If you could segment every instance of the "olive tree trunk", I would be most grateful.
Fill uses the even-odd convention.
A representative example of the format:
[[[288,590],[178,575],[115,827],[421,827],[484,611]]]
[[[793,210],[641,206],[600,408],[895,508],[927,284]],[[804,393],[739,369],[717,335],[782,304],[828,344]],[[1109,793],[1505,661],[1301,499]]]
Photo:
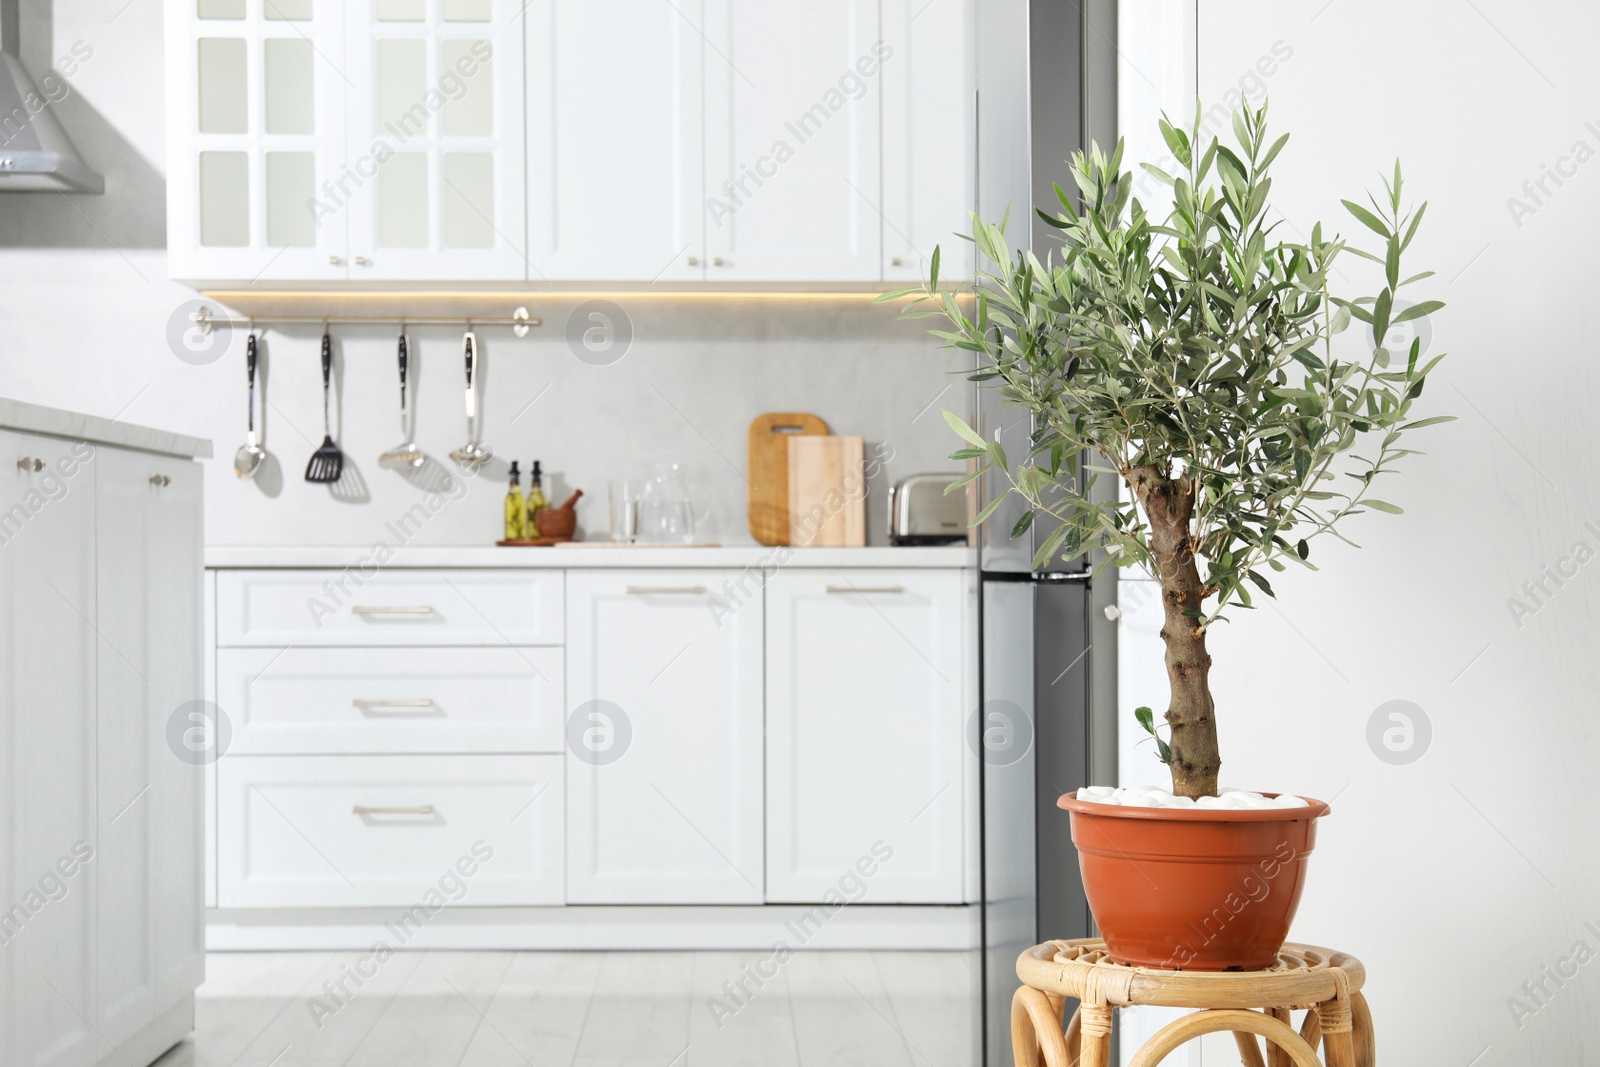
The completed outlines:
[[[1197,569],[1191,531],[1196,485],[1190,478],[1171,479],[1153,466],[1125,469],[1124,476],[1144,512],[1150,529],[1149,544],[1159,570],[1165,616],[1161,634],[1166,646],[1165,660],[1172,697],[1165,718],[1170,728],[1171,772],[1175,794],[1195,798],[1217,794],[1220,763],[1213,700],[1207,683],[1211,663],[1199,617],[1205,598],[1213,591],[1204,585]]]

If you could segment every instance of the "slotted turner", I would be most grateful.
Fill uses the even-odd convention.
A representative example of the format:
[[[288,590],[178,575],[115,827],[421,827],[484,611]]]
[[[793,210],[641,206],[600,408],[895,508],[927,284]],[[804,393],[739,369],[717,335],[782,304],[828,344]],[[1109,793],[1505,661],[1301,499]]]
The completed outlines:
[[[323,443],[310,457],[304,476],[306,481],[312,483],[332,483],[338,481],[342,473],[344,456],[331,437],[329,410],[330,404],[332,352],[330,337],[325,330],[321,344],[321,362],[324,385],[324,419],[325,437]]]

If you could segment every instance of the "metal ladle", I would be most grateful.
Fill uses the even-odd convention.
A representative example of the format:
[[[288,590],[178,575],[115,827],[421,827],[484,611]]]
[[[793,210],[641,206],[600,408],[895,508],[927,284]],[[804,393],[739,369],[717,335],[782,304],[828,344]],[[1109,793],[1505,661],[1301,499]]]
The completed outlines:
[[[247,338],[247,354],[248,397],[249,408],[247,442],[236,453],[234,460],[234,471],[240,479],[251,479],[256,475],[266,455],[265,451],[260,447],[254,423],[255,391],[257,364],[257,337],[252,331]]]
[[[463,336],[463,351],[466,378],[465,403],[469,438],[466,444],[450,453],[452,460],[465,467],[476,468],[493,457],[493,450],[479,443],[477,433],[477,382],[478,348],[475,335],[470,329]]]

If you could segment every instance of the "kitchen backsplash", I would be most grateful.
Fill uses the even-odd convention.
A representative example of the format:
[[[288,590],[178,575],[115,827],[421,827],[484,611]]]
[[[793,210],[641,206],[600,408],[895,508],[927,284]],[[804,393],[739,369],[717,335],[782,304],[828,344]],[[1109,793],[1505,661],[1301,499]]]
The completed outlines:
[[[509,460],[543,461],[546,493],[557,502],[579,487],[587,492],[578,509],[581,539],[608,537],[608,481],[644,472],[652,461],[678,461],[696,505],[697,540],[746,544],[746,436],[750,420],[763,411],[814,411],[837,433],[860,434],[883,462],[868,484],[868,544],[886,544],[887,486],[905,474],[956,467],[945,457],[956,446],[939,409],[966,410],[969,385],[959,373],[960,355],[942,350],[913,322],[897,322],[892,309],[858,298],[614,296],[631,337],[623,356],[596,357],[576,341],[588,321],[583,297],[533,297],[527,303],[545,322],[520,340],[504,327],[480,327],[483,438],[497,459],[464,485],[447,486],[436,477],[460,472],[447,456],[466,439],[460,331],[446,326],[408,329],[416,442],[437,464],[411,480],[377,467],[377,456],[403,440],[399,419],[394,326],[334,328],[333,436],[345,454],[345,478],[333,488],[304,482],[305,461],[323,435],[318,326],[270,331],[261,346],[259,418],[269,459],[253,482],[236,479],[231,460],[245,433],[246,391],[243,332],[224,340],[228,350],[180,358],[168,348],[162,317],[118,330],[118,342],[74,344],[69,358],[16,360],[5,372],[5,394],[213,438],[217,455],[206,463],[206,538],[211,544],[488,544],[499,536]],[[171,286],[175,309],[189,293]],[[103,327],[85,322],[83,335]]]

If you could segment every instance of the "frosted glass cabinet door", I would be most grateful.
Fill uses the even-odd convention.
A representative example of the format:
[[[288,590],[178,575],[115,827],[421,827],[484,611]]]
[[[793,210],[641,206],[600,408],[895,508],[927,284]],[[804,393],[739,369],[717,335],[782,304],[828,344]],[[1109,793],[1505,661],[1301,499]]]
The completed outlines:
[[[955,283],[972,276],[972,244],[955,235],[971,233],[970,211],[975,207],[975,91],[971,0],[883,0],[883,36],[890,55],[883,68],[883,280],[914,284],[925,277],[934,247],[940,247],[941,277]]]
[[[524,145],[522,0],[348,0],[349,131],[351,280],[523,280],[527,278]]]
[[[532,0],[526,14],[530,280],[698,282],[706,278],[702,125],[703,0],[606,0]]]
[[[880,110],[884,77],[894,58],[883,58],[878,0],[818,0],[809,4],[783,4],[762,0],[706,0],[706,241],[710,257],[707,281],[877,281],[881,279]]]
[[[343,7],[334,0],[167,0],[168,272],[174,277],[193,280],[343,280],[346,276],[347,204],[354,192],[345,173],[345,77]]]

